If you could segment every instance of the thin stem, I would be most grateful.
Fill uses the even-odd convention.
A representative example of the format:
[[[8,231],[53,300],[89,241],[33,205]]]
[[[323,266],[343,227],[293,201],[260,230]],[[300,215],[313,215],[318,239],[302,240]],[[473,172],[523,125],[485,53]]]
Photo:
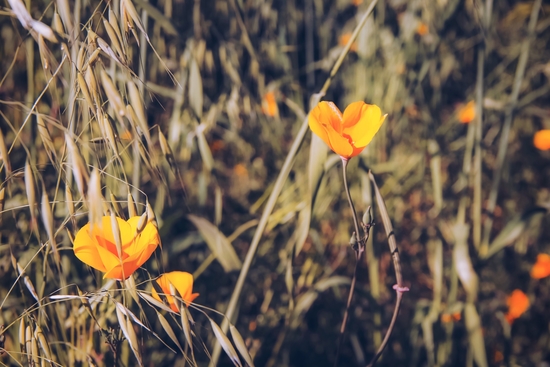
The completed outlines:
[[[347,181],[347,167],[349,160],[341,156],[342,160],[343,176],[344,186],[350,208],[352,212],[355,229],[353,242],[356,260],[353,277],[351,283],[344,315],[340,331],[334,365],[336,367],[338,363],[338,359],[346,328],[349,316],[349,312],[357,280],[357,272],[361,256],[365,248],[365,243],[368,237],[370,226],[366,226],[365,237],[361,239],[359,232],[359,223],[354,205],[350,193]]]
[[[347,181],[347,168],[349,160],[343,157],[341,157],[343,165],[342,166],[343,172],[342,170],[343,176],[344,186],[350,208],[352,212],[355,229],[355,239],[358,246],[362,248],[361,244],[359,228],[359,223],[355,208],[351,197]]]

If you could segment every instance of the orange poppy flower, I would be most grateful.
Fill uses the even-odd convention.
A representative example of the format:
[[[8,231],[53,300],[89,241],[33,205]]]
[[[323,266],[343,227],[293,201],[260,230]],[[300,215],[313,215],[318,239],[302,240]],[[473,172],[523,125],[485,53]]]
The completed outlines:
[[[121,241],[121,256],[119,257],[110,216],[106,216],[101,219],[101,224],[96,224],[91,229],[89,223],[79,230],[74,240],[74,248],[75,256],[83,262],[93,268],[105,273],[104,278],[110,278],[122,280],[126,279],[148,260],[159,244],[160,240],[157,227],[152,223],[147,223],[142,230],[138,231],[139,216],[132,217],[127,221],[117,217],[118,230]]]
[[[473,101],[468,102],[468,103],[458,110],[458,120],[462,123],[469,123],[474,120],[476,114],[475,113],[475,102]]]
[[[508,309],[509,307],[508,312],[505,316],[507,321],[512,324],[514,320],[520,317],[529,307],[530,303],[528,298],[526,294],[520,290],[516,288],[511,294],[507,300]]]
[[[550,150],[550,129],[544,129],[546,130],[541,130],[535,133],[533,142],[535,147],[540,150]]]
[[[535,279],[541,279],[550,276],[550,255],[546,254],[538,254],[536,263],[533,266],[530,273],[532,278]]]
[[[382,125],[387,115],[382,116],[380,108],[375,105],[371,105],[367,104],[362,101],[355,102],[349,105],[342,114],[333,102],[328,102],[322,101],[310,113],[308,119],[311,130],[317,135],[337,154],[343,158],[348,159],[357,155],[369,144]]]
[[[266,115],[271,117],[275,117],[279,115],[277,102],[276,100],[274,91],[270,91],[265,94],[262,100],[262,112]]]
[[[457,322],[461,320],[461,314],[460,312],[456,312],[452,314],[447,313],[443,313],[441,316],[441,321],[444,323],[449,323],[453,321]]]
[[[416,33],[421,36],[428,34],[429,30],[429,29],[428,25],[422,22],[420,22],[416,29]]]
[[[187,306],[200,294],[196,293],[192,293],[193,283],[193,275],[187,272],[175,271],[166,273],[160,276],[156,281],[165,295],[170,306],[173,311],[179,313],[179,311],[174,298],[170,289],[170,284],[172,284],[175,289],[183,299]],[[161,298],[153,286],[152,292],[152,296],[160,302]]]
[[[348,33],[345,33],[340,36],[339,43],[340,46],[346,46],[350,39],[352,34],[351,32],[346,32]],[[355,42],[353,42],[350,47],[350,51],[355,52],[357,51],[357,43]]]

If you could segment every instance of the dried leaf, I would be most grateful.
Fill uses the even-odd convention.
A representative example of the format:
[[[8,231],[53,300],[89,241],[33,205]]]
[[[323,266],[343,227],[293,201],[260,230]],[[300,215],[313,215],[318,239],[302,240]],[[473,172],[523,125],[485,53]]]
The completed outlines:
[[[230,242],[227,239],[218,229],[218,228],[205,219],[193,215],[189,215],[188,218],[197,228],[212,252],[216,257],[226,272],[241,269],[242,264]]]
[[[242,367],[241,362],[233,346],[230,341],[219,326],[211,319],[209,318],[210,322],[216,338],[222,347],[233,363],[237,366]]]
[[[245,361],[250,367],[254,367],[254,365],[245,343],[242,337],[234,325],[230,324],[229,329],[230,327],[230,332],[236,347],[239,352]]]

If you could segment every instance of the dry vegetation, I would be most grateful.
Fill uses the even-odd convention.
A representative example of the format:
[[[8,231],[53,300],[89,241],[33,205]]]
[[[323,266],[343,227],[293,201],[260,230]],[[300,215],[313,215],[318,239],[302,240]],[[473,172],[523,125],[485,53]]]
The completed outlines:
[[[356,261],[349,244],[354,228],[342,181],[340,160],[308,132],[306,114],[319,99],[334,101],[341,109],[357,99],[376,104],[389,115],[380,132],[361,155],[349,161],[348,180],[358,214],[375,223],[357,269],[357,283],[338,360],[339,366],[366,366],[385,336],[396,302],[396,277],[383,221],[385,202],[400,253],[404,284],[412,289],[406,294],[391,338],[378,366],[547,366],[550,361],[550,279],[529,273],[539,254],[550,252],[550,152],[536,149],[532,138],[539,129],[550,129],[550,7],[541,1],[485,0],[353,0],[191,0],[34,1],[6,0],[0,7],[0,365],[15,366],[158,366],[209,365],[304,366],[330,366],[335,362],[341,325]],[[104,214],[126,218],[137,215],[158,227],[163,246],[124,283],[108,279],[74,257],[73,238],[83,224],[98,222]],[[190,307],[179,301],[180,314],[149,296],[159,274],[174,270],[192,272],[198,297]]]

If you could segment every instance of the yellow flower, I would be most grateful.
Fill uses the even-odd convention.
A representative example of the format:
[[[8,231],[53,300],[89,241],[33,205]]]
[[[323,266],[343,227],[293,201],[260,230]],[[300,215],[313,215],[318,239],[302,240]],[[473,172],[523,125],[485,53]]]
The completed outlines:
[[[110,216],[102,217],[101,225],[97,224],[90,230],[89,223],[80,229],[74,240],[74,250],[76,257],[86,264],[100,271],[105,273],[104,278],[110,278],[122,280],[127,278],[148,260],[159,244],[160,240],[156,226],[148,222],[140,233],[137,228],[140,216],[131,217],[127,222],[117,216],[116,220],[118,224],[121,239],[122,251],[120,259],[118,254]]]
[[[178,271],[173,271],[162,275],[156,280],[166,297],[171,309],[175,312],[179,312],[179,311],[174,298],[171,294],[170,287],[171,283],[175,289],[183,299],[187,306],[200,294],[196,293],[192,293],[193,283],[193,277],[190,273]],[[161,298],[153,286],[152,295],[157,300],[161,301]]]
[[[387,115],[382,116],[380,108],[375,105],[370,105],[360,101],[350,104],[345,110],[343,115],[333,102],[328,102],[322,101],[310,113],[308,119],[311,130],[323,140],[332,150],[343,158],[348,159],[357,155],[369,144],[383,123]]]

